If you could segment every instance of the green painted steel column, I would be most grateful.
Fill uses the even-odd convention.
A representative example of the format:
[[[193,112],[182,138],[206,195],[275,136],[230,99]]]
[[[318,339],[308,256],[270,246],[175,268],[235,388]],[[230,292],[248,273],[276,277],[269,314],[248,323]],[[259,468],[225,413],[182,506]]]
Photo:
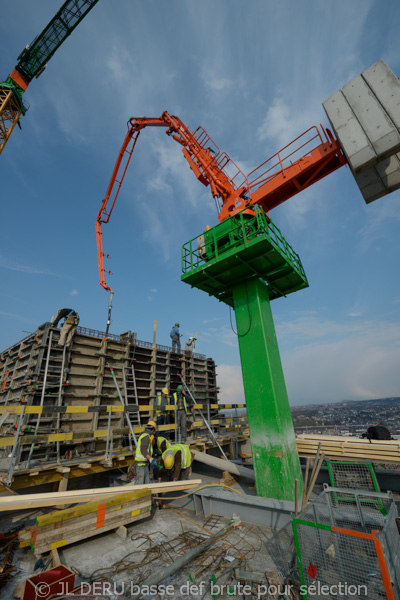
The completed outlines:
[[[254,466],[257,495],[265,497],[294,501],[295,479],[298,478],[299,498],[302,496],[303,482],[293,426],[273,319],[266,284],[260,279],[251,279],[232,287],[242,370]]]

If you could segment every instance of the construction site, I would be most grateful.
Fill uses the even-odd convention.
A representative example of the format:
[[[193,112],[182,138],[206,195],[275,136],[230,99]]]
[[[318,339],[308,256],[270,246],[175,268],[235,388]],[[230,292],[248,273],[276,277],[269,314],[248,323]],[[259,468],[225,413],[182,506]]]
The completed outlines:
[[[88,316],[67,307],[20,335],[16,329],[15,342],[0,348],[0,598],[30,600],[205,599],[245,598],[263,600],[400,599],[400,442],[382,427],[371,427],[363,438],[328,435],[295,434],[279,341],[271,301],[295,297],[310,286],[302,260],[275,222],[277,208],[326,179],[334,186],[334,173],[345,168],[358,194],[357,201],[373,207],[400,188],[400,84],[398,76],[380,56],[320,100],[328,125],[312,125],[246,174],[245,163],[231,158],[201,125],[192,131],[179,117],[164,109],[160,116],[124,117],[128,128],[113,150],[105,196],[96,206],[95,226],[99,285],[109,301],[98,329],[87,326],[97,319],[97,305]],[[180,280],[171,283],[173,309],[179,312],[179,298],[197,294],[228,310],[241,365],[229,385],[232,401],[222,386],[212,339],[193,331],[186,342],[178,321],[172,326],[169,344],[160,344],[159,320],[165,317],[155,311],[150,339],[142,340],[131,323],[118,332],[120,304],[104,261],[110,257],[103,248],[103,225],[108,224],[123,191],[132,184],[128,176],[147,130],[166,132],[169,143],[183,152],[178,158],[211,194],[217,224],[200,227],[178,243],[181,248]],[[0,85],[0,161],[7,153],[29,108],[24,97],[30,82],[41,74],[71,33],[65,50],[91,18],[90,12],[100,0],[67,0],[19,56],[15,67]],[[153,176],[152,184],[160,198],[169,192]],[[128,259],[131,268],[145,259],[138,253]],[[61,243],[67,247],[80,244],[78,236]],[[134,178],[145,177],[138,162]],[[149,302],[159,293],[153,282]],[[39,284],[26,297],[39,295]],[[243,402],[237,402],[243,381]],[[118,241],[130,243],[120,231]],[[335,282],[337,297],[343,292]]]

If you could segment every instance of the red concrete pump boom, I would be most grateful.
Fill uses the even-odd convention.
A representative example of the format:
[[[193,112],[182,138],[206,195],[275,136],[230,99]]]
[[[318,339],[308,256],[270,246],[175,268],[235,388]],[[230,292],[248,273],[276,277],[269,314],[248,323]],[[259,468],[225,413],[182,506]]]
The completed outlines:
[[[257,203],[267,212],[348,162],[339,143],[328,129],[312,127],[247,175],[246,176],[226,153],[221,151],[202,126],[191,132],[179,118],[164,112],[161,117],[155,118],[143,117],[130,119],[128,131],[118,156],[106,194],[97,216],[96,231],[100,285],[112,293],[112,289],[106,283],[104,274],[112,272],[105,270],[103,250],[101,224],[109,221],[128,166],[140,132],[147,127],[167,127],[166,134],[182,145],[183,154],[198,180],[210,189],[218,208],[218,217],[221,221]]]

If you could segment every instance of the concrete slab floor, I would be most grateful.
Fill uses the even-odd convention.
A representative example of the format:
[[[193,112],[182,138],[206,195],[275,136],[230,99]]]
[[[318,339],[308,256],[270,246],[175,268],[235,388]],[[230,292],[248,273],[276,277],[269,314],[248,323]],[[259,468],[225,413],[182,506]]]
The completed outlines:
[[[60,557],[64,565],[79,570],[83,577],[76,577],[76,583],[104,577],[106,585],[96,588],[96,594],[102,590],[107,593],[105,597],[114,600],[121,597],[118,593],[124,589],[128,599],[136,588],[131,588],[160,570],[177,558],[190,550],[190,546],[184,546],[183,537],[193,536],[198,539],[193,542],[195,546],[208,536],[203,527],[214,534],[226,527],[230,521],[226,518],[220,518],[215,526],[202,516],[195,515],[194,511],[179,508],[179,514],[167,508],[162,510],[155,509],[152,517],[129,526],[127,539],[122,539],[114,533],[107,533],[75,544],[59,550]],[[170,584],[169,592],[157,597],[166,599],[170,598],[199,600],[203,598],[207,600],[211,598],[209,580],[214,570],[213,565],[197,575],[193,583],[189,578],[189,573],[208,561],[215,566],[223,556],[231,557],[223,562],[226,569],[232,564],[237,565],[242,558],[241,568],[258,573],[271,572],[277,569],[276,553],[284,553],[290,541],[290,532],[273,530],[267,527],[262,527],[243,522],[241,528],[237,529],[204,553],[209,559],[202,557],[163,582],[165,586]],[[13,578],[0,592],[0,598],[12,598],[15,587],[34,574],[34,567],[36,559],[29,548],[16,550],[13,564],[18,569]],[[226,593],[219,594],[219,598],[243,598],[237,581],[233,596]],[[172,540],[175,550],[165,543]],[[132,566],[143,561],[143,565],[139,567]],[[87,585],[85,591],[87,597],[90,590]],[[152,551],[145,556],[150,547]],[[231,559],[237,557],[235,564]],[[223,553],[217,558],[218,551]],[[217,580],[213,587],[219,585]],[[158,552],[156,547],[161,545]],[[225,585],[230,582],[230,577]]]

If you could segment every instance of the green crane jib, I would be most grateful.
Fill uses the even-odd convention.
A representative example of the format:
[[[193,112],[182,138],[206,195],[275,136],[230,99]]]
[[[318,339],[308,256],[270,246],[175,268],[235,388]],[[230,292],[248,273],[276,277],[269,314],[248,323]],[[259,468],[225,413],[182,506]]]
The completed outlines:
[[[18,58],[18,63],[5,82],[0,82],[0,154],[3,149],[22,113],[24,116],[29,106],[23,101],[23,94],[34,77],[39,77],[46,67],[47,63],[61,45],[99,0],[67,0],[41,33],[24,49]]]

